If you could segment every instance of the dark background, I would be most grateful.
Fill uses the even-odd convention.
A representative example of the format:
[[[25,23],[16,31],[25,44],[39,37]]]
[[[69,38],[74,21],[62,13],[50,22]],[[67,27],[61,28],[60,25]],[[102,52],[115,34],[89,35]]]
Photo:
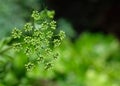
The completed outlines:
[[[70,21],[73,25],[78,34],[79,34],[84,31],[97,32],[101,32],[106,34],[111,33],[115,35],[119,38],[120,38],[120,1],[114,0],[47,0],[46,3],[49,9],[52,9],[56,11],[56,13],[55,18],[58,19],[62,17],[63,18],[65,18]]]

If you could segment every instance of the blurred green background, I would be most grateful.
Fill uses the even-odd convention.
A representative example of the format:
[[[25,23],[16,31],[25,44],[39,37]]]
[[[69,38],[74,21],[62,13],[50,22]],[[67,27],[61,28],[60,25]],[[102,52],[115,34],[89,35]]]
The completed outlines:
[[[53,68],[47,71],[45,71],[43,67],[39,65],[33,70],[31,71],[26,71],[25,66],[24,66],[27,61],[27,57],[21,52],[17,53],[12,50],[2,53],[2,51],[8,47],[9,47],[10,43],[10,38],[9,38],[11,30],[15,27],[21,28],[24,24],[26,22],[30,20],[31,20],[30,16],[33,10],[39,10],[39,11],[47,7],[48,2],[43,0],[0,0],[0,86],[120,86],[120,76],[119,78],[120,72],[120,44],[119,40],[115,35],[110,32],[111,33],[104,33],[104,30],[99,31],[91,32],[91,28],[82,30],[82,33],[81,30],[79,35],[78,33],[79,29],[78,31],[73,25],[72,21],[62,16],[58,18],[56,14],[56,19],[58,23],[58,27],[57,30],[64,30],[66,33],[66,37],[62,44],[59,48],[55,49],[61,54],[59,58],[55,60]],[[48,9],[52,9],[49,6],[48,7]],[[69,0],[68,3],[69,5]]]

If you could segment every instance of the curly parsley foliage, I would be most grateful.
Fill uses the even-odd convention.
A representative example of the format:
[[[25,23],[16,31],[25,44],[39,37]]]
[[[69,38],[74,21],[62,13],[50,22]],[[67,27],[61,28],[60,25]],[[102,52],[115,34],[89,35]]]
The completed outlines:
[[[30,22],[25,24],[23,28],[24,29],[16,29],[18,28],[13,29],[12,34],[13,39],[19,39],[19,42],[14,43],[13,46],[16,51],[24,51],[24,52],[28,57],[28,63],[24,65],[27,69],[28,70],[29,70],[36,66],[35,65],[40,63],[44,63],[45,67],[45,69],[48,69],[52,67],[52,62],[59,56],[58,52],[55,52],[55,48],[60,46],[61,43],[65,36],[65,35],[64,31],[61,31],[57,34],[54,33],[54,32],[56,28],[56,21],[53,20],[54,15],[54,11],[44,10],[40,12],[34,10],[31,16],[34,20],[33,24],[32,22]]]

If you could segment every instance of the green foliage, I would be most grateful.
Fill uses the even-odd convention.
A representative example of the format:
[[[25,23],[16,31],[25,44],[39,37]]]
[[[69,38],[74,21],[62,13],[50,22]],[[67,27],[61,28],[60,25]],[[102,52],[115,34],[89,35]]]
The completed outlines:
[[[5,1],[0,0],[0,9],[1,7],[0,12],[0,27],[1,25],[0,30],[0,36],[1,34],[0,39],[4,37],[9,34],[10,34],[11,28],[15,26],[16,24],[17,27],[21,27],[21,24],[22,26],[25,22],[24,17],[24,15],[20,13],[23,13],[21,12],[22,10],[20,6],[18,4],[17,6],[16,0],[11,0],[13,1],[7,0],[3,0]]]
[[[73,42],[67,38],[63,41],[65,35],[64,31],[66,32],[67,37],[71,38],[76,36],[72,26],[69,22],[64,19],[59,19],[57,24],[55,20],[53,20],[54,15],[55,11],[50,11],[46,9],[40,12],[34,10],[31,16],[33,20],[23,25],[26,20],[31,20],[27,17],[33,9],[41,9],[40,1],[42,2],[43,0],[4,0],[0,2],[0,27],[1,25],[0,34],[2,39],[0,41],[0,86],[119,86],[120,84],[120,76],[119,78],[120,72],[120,44],[118,40],[114,36],[110,35],[106,35],[99,33],[91,33],[87,32],[83,33]],[[18,28],[14,28],[12,32],[12,37],[4,38],[5,34],[10,33],[11,28],[15,26]],[[54,68],[52,70],[44,71],[50,68]],[[58,32],[56,31],[56,27],[59,30],[63,30]]]
[[[40,1],[42,0],[3,0],[5,1],[1,0],[0,1],[0,9],[1,7],[0,12],[0,27],[1,25],[0,30],[0,38],[1,40],[4,36],[5,37],[9,36],[11,31],[14,26],[18,26],[16,27],[21,28],[24,24],[24,23],[29,20],[31,19],[27,16],[30,15],[32,10],[36,9],[39,10],[43,9],[42,6],[43,2],[41,3]]]
[[[80,36],[76,41],[75,43],[71,43],[69,40],[65,40],[61,47],[57,50],[61,53],[60,57],[62,58],[59,58],[57,63],[55,66],[56,76],[58,80],[57,82],[59,85],[60,86],[115,86],[113,85],[119,86],[120,82],[119,84],[120,78],[115,75],[119,75],[120,74],[120,70],[119,66],[120,64],[120,60],[114,60],[120,58],[120,54],[115,52],[119,52],[119,41],[114,37],[110,35],[104,35],[100,33],[95,34],[89,33],[84,33],[80,35]],[[60,75],[59,77],[56,75]],[[62,76],[62,80],[61,78]]]
[[[59,45],[60,47],[61,42],[64,38],[65,37],[65,33],[62,31],[61,30],[58,34],[54,33],[54,31],[56,28],[56,23],[53,19],[54,13],[54,11],[52,11],[44,10],[40,12],[36,11],[33,11],[32,16],[34,20],[34,23],[30,22],[32,23],[26,23],[23,28],[22,30],[14,28],[12,32],[12,37],[17,40],[17,38],[21,40],[13,44],[13,47],[18,51],[22,50],[27,55],[29,60],[28,64],[25,65],[27,69],[28,70],[29,70],[38,63],[39,59],[44,61],[45,67],[46,65],[45,69],[47,69],[51,67],[52,66],[51,61],[52,63],[52,60],[56,54],[58,52],[54,52],[54,48],[58,47]],[[40,57],[43,57],[43,59],[40,59]],[[58,54],[57,55],[58,57]]]
[[[51,64],[48,63],[46,64],[47,66],[42,65],[44,64],[35,64],[36,68],[32,62],[27,62],[29,63],[25,65],[26,62],[28,57],[22,52],[17,53],[12,50],[6,52],[6,54],[7,54],[13,57],[12,62],[8,59],[7,61],[3,60],[0,60],[7,63],[11,63],[11,66],[10,64],[6,65],[3,67],[0,64],[1,68],[3,72],[1,72],[0,77],[0,81],[1,85],[6,86],[44,86],[46,85],[42,85],[47,82],[47,86],[52,86],[56,85],[61,86],[115,86],[113,85],[119,86],[120,77],[118,76],[120,73],[120,67],[119,69],[120,62],[119,57],[120,59],[119,48],[119,44],[118,40],[114,37],[110,35],[104,35],[99,33],[95,34],[89,33],[84,33],[80,35],[80,36],[76,41],[75,43],[71,42],[70,40],[66,38],[60,47],[55,48],[55,52],[59,52],[59,59],[57,53],[53,56],[55,60],[53,64],[54,64],[54,66],[52,70],[45,71],[44,69],[51,67]],[[39,58],[36,59],[38,63],[42,63],[44,58],[44,57],[39,54]],[[4,39],[3,43],[1,40],[1,46],[6,45],[5,43],[7,43],[10,41],[6,42]],[[33,69],[29,71],[24,71],[27,69],[24,67],[28,67],[33,68]],[[49,53],[49,49],[45,49],[48,53],[47,54],[52,52],[50,51]],[[4,47],[1,51],[7,48],[8,47]],[[3,57],[7,58],[6,56]],[[6,69],[2,69],[3,68],[5,68]]]

